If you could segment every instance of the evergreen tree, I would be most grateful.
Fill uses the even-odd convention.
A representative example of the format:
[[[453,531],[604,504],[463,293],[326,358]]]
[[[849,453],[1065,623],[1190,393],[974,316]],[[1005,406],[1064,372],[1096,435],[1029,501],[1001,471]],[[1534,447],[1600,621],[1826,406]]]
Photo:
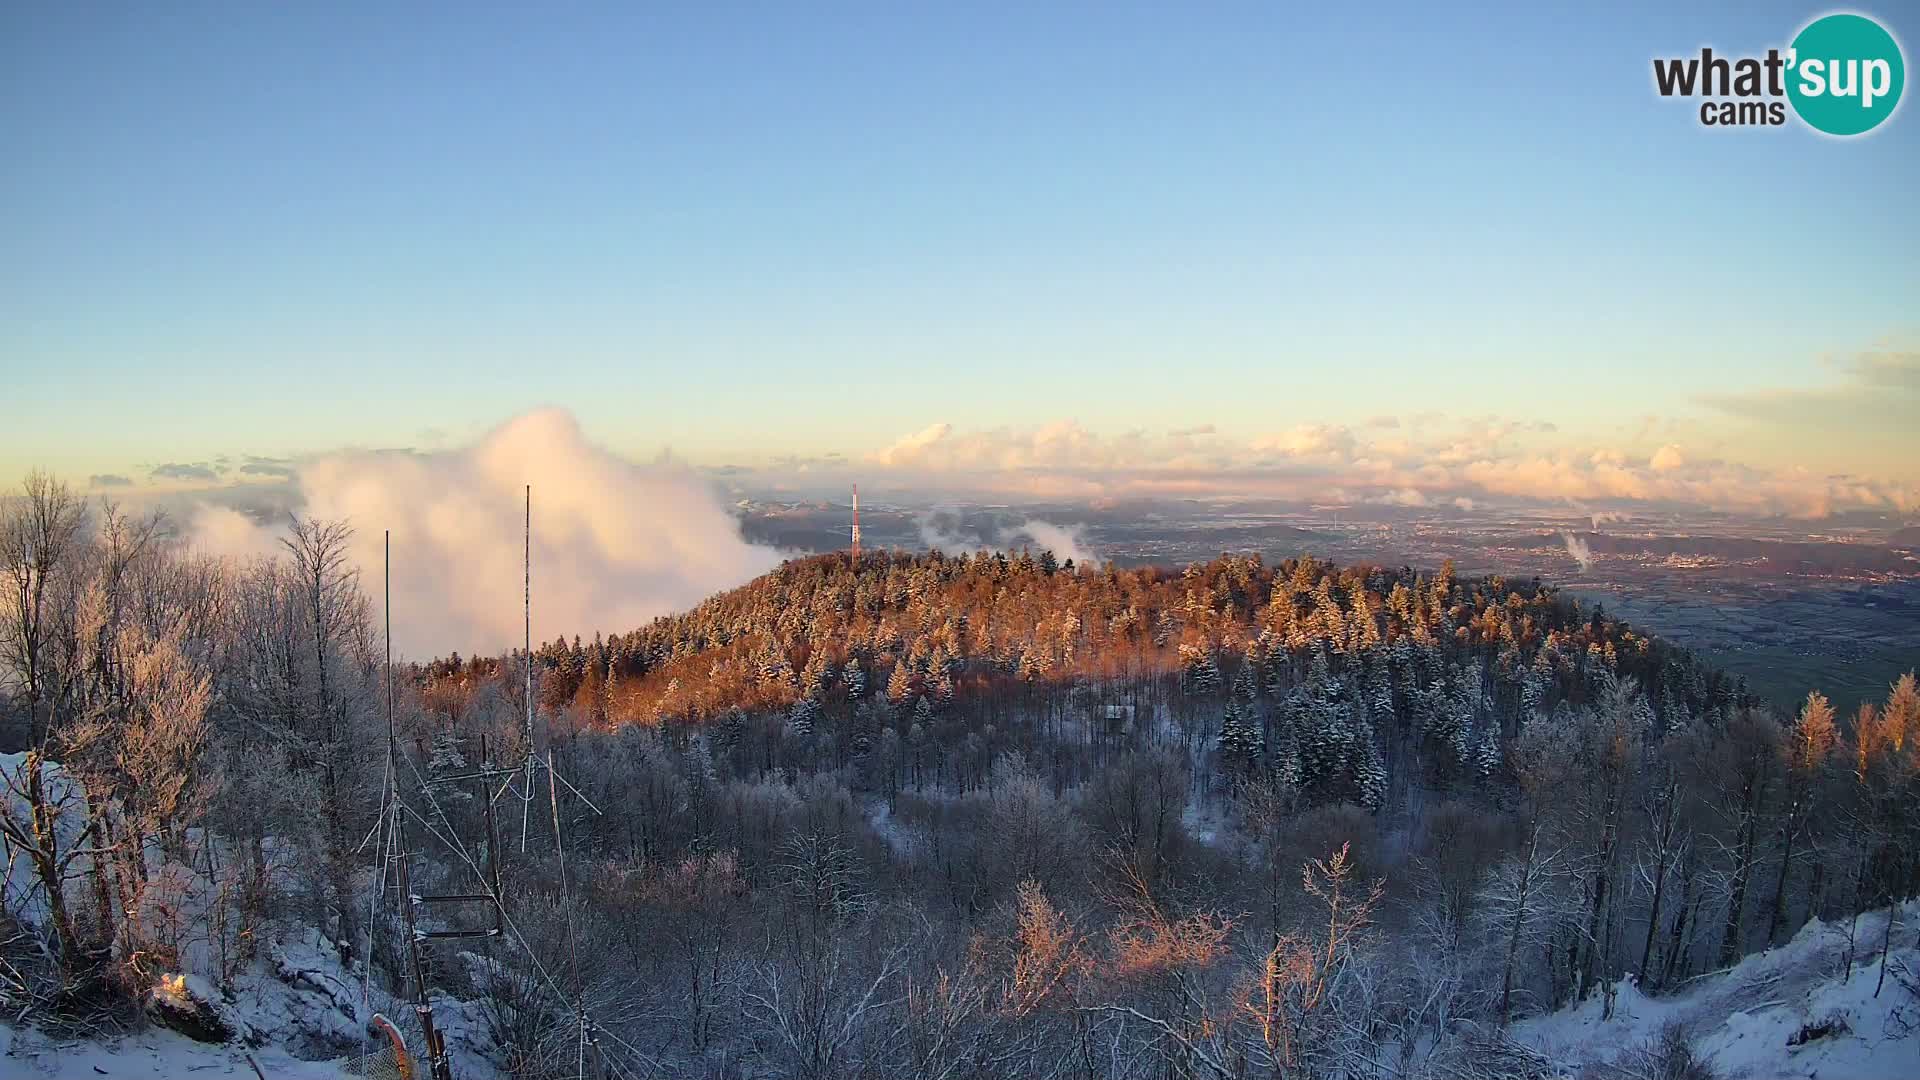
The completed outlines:
[[[723,752],[732,750],[740,745],[744,738],[747,724],[747,716],[743,710],[736,706],[728,709],[720,721],[714,742]]]
[[[1497,736],[1497,728],[1493,725],[1488,725],[1483,731],[1474,753],[1473,766],[1475,773],[1483,780],[1489,777],[1499,765],[1501,754]]]
[[[1219,738],[1219,748],[1224,760],[1237,769],[1251,769],[1264,755],[1264,735],[1251,711],[1240,702],[1236,696],[1228,700],[1223,714]]]
[[[1209,697],[1218,693],[1221,685],[1221,676],[1209,650],[1195,646],[1183,645],[1180,651],[1183,662],[1183,688],[1190,697]]]
[[[1256,662],[1251,658],[1240,667],[1233,684],[1233,698],[1242,703],[1250,705],[1256,701],[1258,696],[1258,686],[1255,673]]]
[[[788,711],[785,726],[786,733],[790,738],[803,739],[809,737],[814,733],[819,708],[812,698],[802,698],[794,702]]]
[[[887,683],[886,691],[888,700],[896,706],[904,706],[912,691],[913,683],[912,675],[908,665],[904,662],[897,662],[894,667]]]
[[[1377,809],[1384,803],[1388,787],[1388,775],[1377,746],[1371,725],[1362,718],[1355,723],[1349,748],[1349,765],[1354,787],[1355,802],[1368,809]]]

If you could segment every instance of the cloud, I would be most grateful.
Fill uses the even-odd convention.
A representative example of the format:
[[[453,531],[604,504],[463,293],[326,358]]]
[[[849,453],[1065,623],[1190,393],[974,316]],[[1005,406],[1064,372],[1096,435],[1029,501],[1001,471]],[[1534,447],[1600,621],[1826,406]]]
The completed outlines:
[[[1424,507],[1429,505],[1429,498],[1422,492],[1412,488],[1402,488],[1374,497],[1371,501],[1386,505],[1406,507]]]
[[[468,446],[433,452],[349,451],[323,455],[297,465],[295,481],[308,516],[346,520],[355,528],[351,554],[367,585],[378,585],[384,529],[392,532],[395,647],[408,656],[497,651],[520,642],[523,485],[533,484],[533,619],[535,640],[597,631],[624,632],[765,572],[781,561],[780,551],[747,543],[715,490],[692,469],[672,462],[636,464],[589,442],[565,410],[547,409],[518,416]],[[234,510],[206,507],[194,518],[195,539],[213,550],[244,556],[273,552],[280,529],[260,527]]]
[[[1180,438],[1216,434],[1216,427],[1212,424],[1203,424],[1195,426],[1170,430],[1167,435],[1174,438]]]
[[[959,531],[961,527],[961,515],[958,507],[949,505],[934,507],[918,515],[914,521],[923,544],[930,549],[936,549],[953,554],[966,554],[981,549],[985,546],[977,536],[970,538]]]
[[[1298,425],[1288,431],[1255,438],[1250,447],[1257,452],[1274,452],[1294,457],[1322,457],[1344,459],[1352,455],[1356,442],[1353,432],[1345,426],[1324,424]]]
[[[1684,467],[1685,459],[1679,447],[1672,444],[1666,444],[1659,448],[1650,459],[1649,466],[1655,473],[1669,473]]]
[[[285,459],[250,456],[239,466],[238,471],[241,475],[277,479],[292,479],[297,473],[291,462]]]
[[[877,453],[874,458],[879,464],[893,466],[913,464],[922,460],[952,432],[952,425],[940,421],[915,433],[903,437]]]
[[[89,477],[89,487],[94,488],[111,488],[126,487],[132,485],[132,480],[126,476],[118,474],[95,474]]]
[[[1380,415],[1370,418],[1367,422],[1367,426],[1371,428],[1384,429],[1396,429],[1402,426],[1398,416],[1388,415]]]
[[[1568,554],[1578,563],[1583,573],[1588,572],[1591,568],[1594,558],[1589,546],[1585,540],[1563,532],[1561,535]]]
[[[1887,346],[1840,358],[1828,358],[1823,365],[1836,372],[1838,377],[1818,386],[1719,392],[1697,396],[1696,401],[1735,417],[1774,426],[1854,433],[1869,431],[1911,441],[1914,410],[1920,406],[1920,350]]]
[[[1098,566],[1101,560],[1086,543],[1078,527],[1058,525],[1037,519],[1030,519],[1011,530],[1010,537],[1028,536],[1040,548],[1050,550],[1062,561],[1071,560],[1078,566]]]
[[[865,458],[878,490],[967,493],[1049,499],[1100,499],[1142,496],[1320,498],[1333,490],[1355,499],[1408,506],[1437,505],[1464,498],[1477,506],[1499,500],[1540,503],[1611,504],[1690,505],[1732,512],[1820,517],[1849,508],[1920,510],[1920,487],[1912,482],[1799,468],[1763,469],[1663,445],[1651,453],[1629,446],[1583,444],[1543,421],[1482,417],[1447,422],[1425,415],[1402,429],[1360,429],[1332,423],[1311,423],[1245,440],[1218,433],[1200,444],[1181,435],[1155,439],[1135,430],[1107,437],[1065,420],[1038,428],[961,431],[944,422],[902,438]]]
[[[170,480],[188,482],[217,482],[220,478],[217,471],[205,463],[168,463],[153,467],[150,471],[150,478],[158,480]]]
[[[1086,540],[1081,526],[1057,524],[1033,517],[1010,526],[988,520],[969,525],[964,521],[960,508],[952,504],[930,508],[916,517],[915,524],[922,543],[929,548],[952,554],[967,554],[984,550],[1011,550],[1025,545],[1053,551],[1062,562],[1071,558],[1077,565],[1098,566],[1103,561]]]

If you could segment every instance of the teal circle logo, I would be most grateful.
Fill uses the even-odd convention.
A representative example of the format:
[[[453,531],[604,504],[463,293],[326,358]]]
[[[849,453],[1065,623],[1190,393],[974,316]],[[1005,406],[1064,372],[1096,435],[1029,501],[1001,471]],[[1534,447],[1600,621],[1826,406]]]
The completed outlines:
[[[1796,113],[1811,127],[1826,134],[1845,137],[1866,133],[1887,119],[1898,105],[1904,85],[1904,59],[1899,46],[1890,33],[1874,20],[1858,14],[1845,13],[1826,15],[1808,24],[1793,40],[1788,55],[1788,97]]]

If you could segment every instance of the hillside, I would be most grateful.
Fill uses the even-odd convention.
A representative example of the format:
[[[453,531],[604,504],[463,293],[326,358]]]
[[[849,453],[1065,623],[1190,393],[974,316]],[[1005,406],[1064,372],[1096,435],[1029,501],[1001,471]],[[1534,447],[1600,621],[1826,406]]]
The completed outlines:
[[[1231,1077],[1248,1071],[1336,1079],[1360,1059],[1405,1080],[1466,1076],[1485,1032],[1591,1002],[1631,971],[1648,999],[1687,1002],[1702,974],[1915,891],[1920,688],[1908,677],[1849,718],[1814,693],[1792,717],[1758,708],[1735,679],[1539,582],[1231,556],[1176,570],[1078,567],[1039,553],[802,558],[674,617],[594,642],[543,645],[529,702],[521,656],[389,668],[342,522],[297,521],[284,555],[244,565],[126,539],[126,522],[109,518],[96,541],[76,528],[35,542],[52,650],[2,653],[14,745],[0,817],[13,865],[0,916],[0,986],[17,1052],[59,1062],[62,1043],[127,1030],[118,1048],[86,1043],[87,1068],[240,1068],[246,1043],[306,1061],[358,1053],[375,1006],[422,1046],[427,1016],[396,1005],[424,993],[469,1075],[577,1076],[583,1051],[611,1073],[744,1080]],[[197,1059],[157,1024],[223,1041]]]
[[[1691,1038],[1693,1054],[1724,1080],[1783,1080],[1790,1077],[1833,1080],[1902,1080],[1913,1075],[1920,1052],[1920,904],[1864,913],[1858,920],[1812,921],[1780,948],[1749,956],[1728,970],[1702,976],[1669,997],[1648,997],[1626,978],[1614,990],[1611,1000],[1597,997],[1565,1011],[1522,1022],[1511,1033],[1517,1041],[1534,1047],[1578,1076],[1603,1067],[1642,1069],[1670,1029]]]
[[[869,554],[855,569],[842,553],[801,559],[681,614],[626,634],[547,643],[536,650],[542,705],[600,727],[710,719],[730,711],[780,709],[806,702],[835,717],[872,690],[896,705],[983,697],[1015,683],[1062,688],[1138,683],[1173,671],[1192,675],[1204,659],[1222,679],[1253,678],[1261,691],[1283,699],[1297,689],[1351,695],[1369,682],[1382,705],[1391,680],[1396,710],[1418,709],[1422,692],[1463,679],[1481,680],[1474,721],[1514,730],[1524,709],[1591,700],[1586,674],[1604,665],[1615,678],[1636,678],[1664,726],[1679,726],[1692,716],[1729,713],[1747,700],[1742,687],[1685,654],[1540,584],[1364,566],[1343,568],[1307,557],[1269,568],[1256,556],[1227,556],[1180,570],[1073,567],[1043,552],[956,557]],[[455,659],[429,664],[427,676],[442,687],[493,674],[501,661]]]

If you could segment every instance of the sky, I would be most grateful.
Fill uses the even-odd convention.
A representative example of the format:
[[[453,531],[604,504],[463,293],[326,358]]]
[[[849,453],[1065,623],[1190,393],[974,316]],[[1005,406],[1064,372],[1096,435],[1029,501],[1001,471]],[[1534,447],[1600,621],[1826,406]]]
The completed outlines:
[[[594,444],[627,458],[744,466],[784,483],[808,469],[1044,493],[1259,488],[1274,473],[1371,498],[1730,498],[1742,508],[1819,514],[1851,503],[1920,512],[1920,199],[1920,119],[1910,104],[1866,138],[1826,139],[1803,127],[1714,131],[1652,89],[1653,56],[1761,53],[1828,8],[1801,4],[1379,5],[1334,13],[1278,4],[570,4],[551,12],[514,4],[8,4],[0,13],[0,373],[13,406],[0,430],[0,477],[38,466],[105,488],[276,481],[327,455],[385,446],[452,454],[539,406],[563,409]],[[1920,40],[1920,11],[1866,6],[1907,43]]]

